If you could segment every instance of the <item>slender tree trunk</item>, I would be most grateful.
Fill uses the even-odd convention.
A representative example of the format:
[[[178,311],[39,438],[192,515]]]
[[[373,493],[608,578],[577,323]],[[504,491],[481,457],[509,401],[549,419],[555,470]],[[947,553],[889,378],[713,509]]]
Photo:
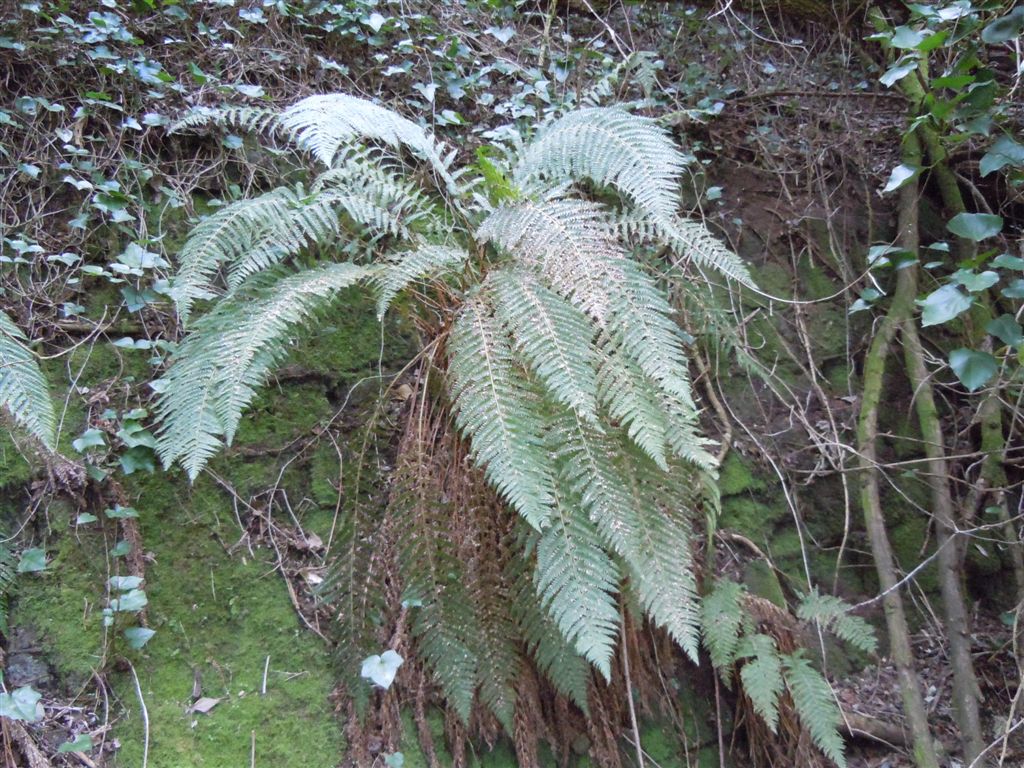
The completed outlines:
[[[971,766],[984,748],[979,711],[980,691],[975,674],[971,652],[970,622],[961,586],[955,509],[949,486],[949,470],[945,455],[943,431],[930,383],[915,319],[911,317],[905,320],[902,327],[902,337],[907,370],[914,390],[915,406],[927,457],[926,470],[931,496],[938,548],[937,558],[940,590],[942,595],[947,638],[953,674],[953,700],[957,724],[960,729],[964,763]],[[904,269],[901,277],[916,286],[916,265]]]
[[[895,332],[913,314],[914,286],[901,279],[888,311],[871,343],[865,362],[862,401],[857,430],[859,463],[862,477],[861,501],[872,554],[883,595],[883,603],[890,642],[890,653],[897,670],[897,675],[918,768],[938,768],[938,760],[928,722],[914,661],[902,598],[899,591],[895,561],[887,533],[880,497],[877,446],[878,409],[882,394],[886,363]],[[900,237],[911,229],[916,237],[917,184],[910,183],[901,190]],[[916,137],[910,136],[905,143],[903,160],[913,162],[913,155],[920,156]],[[906,211],[914,211],[913,219],[905,222]]]
[[[955,718],[960,731],[965,763],[971,764],[984,749],[979,712],[980,692],[970,650],[970,621],[961,585],[961,548],[956,536],[957,515],[950,490],[942,427],[928,375],[916,322],[911,313],[901,323],[906,368],[914,389],[915,406],[926,452],[928,479],[937,531],[939,580],[953,672],[953,691]],[[904,143],[904,162],[913,167],[923,167],[922,144],[930,162],[930,171],[947,209],[955,214],[967,211],[955,175],[946,162],[947,155],[940,136],[931,125],[923,124],[910,137],[913,141],[908,154],[909,141]],[[919,249],[917,182],[902,189],[900,198],[901,246],[915,255]],[[925,102],[926,87],[915,76],[902,79],[900,85],[916,113]],[[917,294],[917,265],[902,269],[899,279],[911,296]],[[957,250],[960,258],[971,258],[977,250],[974,241],[958,239]],[[871,20],[878,29],[888,28],[888,22],[876,12],[871,12]],[[920,76],[926,84],[929,75],[922,65]],[[903,193],[909,188],[913,189],[913,199]],[[1000,419],[997,412],[988,414],[988,418]]]

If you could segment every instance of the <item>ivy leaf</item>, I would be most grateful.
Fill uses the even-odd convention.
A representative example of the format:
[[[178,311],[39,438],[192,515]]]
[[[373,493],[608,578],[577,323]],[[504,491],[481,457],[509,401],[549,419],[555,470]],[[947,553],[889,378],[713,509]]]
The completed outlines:
[[[106,509],[104,513],[106,517],[115,519],[134,518],[140,517],[137,510],[131,507],[123,507],[120,505],[115,505],[115,507]]]
[[[997,235],[1002,229],[1004,220],[1000,216],[989,214],[960,213],[948,222],[947,229],[955,235],[977,242]]]
[[[983,177],[1010,164],[1017,166],[1024,165],[1024,145],[1019,144],[1013,138],[1004,135],[995,141],[990,149],[982,158],[979,164],[980,175]]]
[[[91,735],[87,733],[84,733],[79,735],[72,741],[60,745],[57,750],[58,753],[81,752],[87,752],[93,749],[94,744]]]
[[[917,30],[907,26],[903,25],[896,27],[890,40],[892,46],[897,48],[906,49],[915,49],[925,40],[926,36],[925,31]]]
[[[119,540],[110,551],[111,556],[116,557],[126,556],[131,550],[131,544],[126,540]]]
[[[131,589],[120,597],[111,601],[111,608],[116,612],[134,612],[142,610],[148,603],[148,598],[144,590],[138,589]]]
[[[155,630],[144,627],[134,627],[125,630],[123,633],[131,649],[139,650],[144,647],[152,637],[156,634]]]
[[[947,323],[971,307],[972,299],[953,285],[945,285],[933,292],[924,299],[917,302],[922,308],[922,326],[925,327]]]
[[[72,446],[76,452],[82,453],[89,448],[94,447],[103,447],[106,445],[102,430],[91,428],[84,431],[81,436],[72,442]]]
[[[22,554],[16,569],[18,573],[23,573],[40,572],[46,570],[46,560],[45,551],[41,548],[30,548],[25,550]]]
[[[138,588],[142,584],[143,578],[136,576],[115,576],[108,579],[108,584],[112,590],[119,591],[130,591]]]
[[[507,44],[511,38],[515,35],[515,31],[514,27],[490,27],[484,30],[485,32],[493,37],[503,44]]]
[[[990,23],[982,32],[982,40],[989,44],[997,44],[1007,42],[1024,33],[1024,6],[1018,5],[1006,15]]]
[[[263,87],[259,85],[243,84],[235,84],[233,89],[246,96],[252,98],[262,98],[265,94]]]
[[[920,169],[916,167],[901,164],[893,168],[886,186],[882,190],[883,194],[897,190],[905,185],[914,178],[918,174]]]
[[[986,332],[1002,341],[1006,346],[1017,347],[1024,341],[1024,331],[1013,315],[1008,314],[1004,314],[999,317],[991,320],[987,323],[985,328]]]
[[[393,650],[389,650],[380,655],[373,655],[363,660],[360,676],[369,680],[382,689],[388,689],[393,682],[399,667],[403,664],[404,660],[398,653]]]
[[[1016,257],[1006,253],[998,255],[992,262],[992,265],[998,267],[1016,270],[1024,270],[1024,258]]]
[[[887,70],[878,80],[887,87],[891,87],[896,83],[917,69],[918,65],[917,59],[901,64],[897,64]]]
[[[130,449],[120,456],[120,462],[122,470],[126,475],[132,474],[137,471],[142,470],[151,473],[155,472],[156,466],[154,458],[154,454],[151,448],[144,446],[137,446]]]
[[[999,279],[998,273],[988,270],[979,273],[966,269],[960,269],[950,277],[972,293],[978,292],[986,289],[997,283]]]
[[[42,718],[42,709],[39,705],[41,694],[28,686],[24,686],[9,693],[0,693],[0,717],[29,722],[36,722]]]
[[[1008,298],[1017,299],[1024,298],[1024,279],[1020,279],[1018,278],[1011,282],[1012,283],[1001,291],[1002,295]]]
[[[949,359],[950,365],[959,380],[967,387],[968,391],[973,392],[987,384],[996,373],[998,369],[998,364],[996,360],[990,353],[961,348],[950,352]]]

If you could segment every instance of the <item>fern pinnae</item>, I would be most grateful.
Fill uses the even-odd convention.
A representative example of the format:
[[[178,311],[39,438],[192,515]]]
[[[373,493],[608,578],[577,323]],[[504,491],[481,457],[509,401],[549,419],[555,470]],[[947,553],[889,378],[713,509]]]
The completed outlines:
[[[284,261],[315,245],[325,245],[342,236],[345,229],[343,213],[369,233],[379,235],[391,235],[404,240],[410,236],[403,219],[384,207],[375,199],[341,191],[329,190],[305,199],[295,199],[288,207],[287,214],[274,223],[274,227],[263,232],[259,240],[230,266],[227,283],[233,291],[252,275]]]
[[[618,348],[627,353],[645,375],[663,391],[695,412],[690,387],[686,355],[683,349],[680,329],[671,318],[672,310],[654,282],[638,265],[627,261],[622,265],[623,281],[612,287],[611,304],[608,323],[608,333]]]
[[[427,279],[462,266],[470,259],[468,253],[463,249],[447,246],[426,244],[410,250],[397,253],[389,257],[381,264],[381,268],[372,282],[377,298],[376,306],[378,320],[382,319],[396,296],[403,290],[416,281]]]
[[[730,676],[730,671],[739,647],[741,626],[744,614],[740,602],[744,590],[743,586],[729,579],[717,579],[710,593],[703,597],[701,604],[701,624],[704,643],[709,652],[713,666],[727,682]]]
[[[158,451],[166,467],[181,455],[190,478],[194,479],[212,453],[220,447],[222,437],[230,445],[242,412],[249,404],[273,365],[285,355],[287,332],[317,309],[336,297],[339,291],[372,274],[371,268],[341,262],[288,275],[272,284],[262,299],[243,295],[222,301],[215,311],[201,320],[192,336],[183,344],[176,358],[186,361],[179,367],[172,363],[158,407],[163,427],[158,440]]]
[[[692,562],[690,521],[684,512],[693,506],[689,493],[683,490],[684,483],[677,474],[657,469],[647,456],[627,448],[621,452],[623,466],[621,474],[631,495],[635,530],[630,547],[622,552],[630,568],[630,576],[645,612],[657,626],[663,627],[694,663],[698,663],[699,630],[700,626],[696,579],[693,569],[684,565]]]
[[[494,287],[496,313],[512,332],[518,350],[531,370],[541,381],[555,400],[572,409],[584,420],[597,424],[597,380],[596,373],[597,355],[592,343],[594,328],[585,314],[542,285],[530,274],[522,270],[498,270],[489,275],[488,282]]]
[[[619,574],[617,566],[601,547],[596,531],[577,506],[558,494],[556,498],[552,525],[542,534],[537,546],[536,590],[547,612],[555,622],[563,637],[610,682],[611,676],[611,661],[618,633],[620,614],[615,596],[618,588]]]
[[[540,182],[589,179],[598,184],[617,188],[638,207],[651,214],[665,217],[673,215],[678,205],[679,181],[684,165],[682,155],[665,130],[653,120],[631,114],[621,109],[596,107],[576,110],[553,122],[525,147],[513,176],[521,188],[528,189]]]
[[[27,337],[8,315],[0,310],[0,408],[5,408],[17,423],[35,437],[49,450],[56,451],[56,417],[46,381],[35,357],[27,345]]]
[[[169,129],[171,133],[181,133],[212,125],[239,129],[251,133],[273,132],[277,122],[278,112],[268,108],[236,106],[217,109],[202,107],[194,109],[183,117],[172,123]]]
[[[275,229],[273,224],[289,219],[289,206],[296,200],[294,191],[283,186],[255,198],[239,200],[200,221],[187,239],[178,256],[178,270],[172,282],[171,294],[183,322],[187,323],[194,301],[214,297],[211,280],[220,265],[233,262],[248,253],[261,232]]]
[[[635,463],[622,458],[624,444],[611,436],[597,433],[570,413],[558,419],[549,437],[559,462],[561,481],[586,512],[608,547],[626,561],[642,604],[657,625],[664,627],[689,656],[696,661],[698,628],[696,602],[696,587],[692,572],[679,566],[686,562],[689,549],[688,525],[681,517],[669,514],[651,497],[657,483],[664,480],[666,486],[671,479],[655,467],[646,456],[640,455]]]
[[[710,268],[727,278],[752,288],[757,288],[745,263],[701,223],[674,215],[667,217],[660,215],[651,215],[642,211],[628,211],[610,219],[610,229],[616,235],[636,242],[664,246],[679,260],[692,263],[700,267]]]
[[[779,717],[779,698],[783,690],[782,663],[778,654],[775,639],[761,632],[743,637],[737,652],[738,657],[748,659],[739,670],[744,692],[750,699],[755,711],[764,721],[772,733],[777,733]]]
[[[664,471],[668,471],[666,451],[666,415],[660,406],[657,396],[635,364],[616,350],[606,349],[598,375],[598,390],[602,404],[608,409],[609,416],[625,428],[631,440]]]
[[[798,618],[807,621],[817,621],[826,631],[830,631],[842,640],[866,653],[874,653],[877,648],[877,639],[871,625],[862,618],[851,613],[851,606],[835,596],[822,594],[816,588],[803,598],[796,611]]]
[[[621,265],[626,261],[624,252],[609,236],[603,224],[605,209],[600,205],[583,200],[554,198],[540,203],[528,201],[498,207],[479,227],[477,233],[480,240],[494,242],[515,256],[522,265],[538,271],[551,287],[601,324],[605,321],[610,302],[609,296],[610,286],[623,279]]]
[[[837,730],[843,719],[832,690],[827,681],[815,668],[801,650],[782,656],[785,682],[792,698],[800,721],[810,734],[813,741],[824,754],[841,768],[846,768],[843,739]]]
[[[536,543],[541,534],[522,524],[523,534],[520,543],[523,555],[518,564],[513,564],[514,582],[511,610],[527,648],[541,673],[547,676],[558,691],[573,702],[585,715],[589,715],[588,688],[591,676],[591,666],[577,651],[573,644],[566,639],[552,615],[538,601],[538,593],[535,582],[538,575],[537,567],[529,553],[536,550]]]
[[[516,367],[510,340],[493,316],[493,309],[481,292],[465,304],[456,319],[449,338],[451,392],[456,411],[456,425],[470,441],[471,452],[492,485],[530,525],[540,530],[549,524],[551,501],[551,481],[543,440],[544,420],[539,411],[538,399],[522,373]]]

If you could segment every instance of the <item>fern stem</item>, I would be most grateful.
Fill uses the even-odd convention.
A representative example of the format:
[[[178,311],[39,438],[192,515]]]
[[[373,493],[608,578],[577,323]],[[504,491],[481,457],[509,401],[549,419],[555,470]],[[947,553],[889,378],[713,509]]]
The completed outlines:
[[[626,620],[623,614],[620,624],[620,631],[623,671],[624,675],[628,708],[636,753],[638,768],[644,768],[643,750],[641,744],[640,735],[633,696],[626,631]]]

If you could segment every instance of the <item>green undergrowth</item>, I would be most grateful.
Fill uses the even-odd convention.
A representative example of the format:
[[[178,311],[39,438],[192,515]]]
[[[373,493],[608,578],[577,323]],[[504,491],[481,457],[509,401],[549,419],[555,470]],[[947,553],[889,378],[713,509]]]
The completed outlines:
[[[224,549],[240,537],[225,497],[208,480],[200,480],[190,494],[191,509],[183,514],[180,487],[157,478],[139,484],[143,506],[142,533],[155,558],[147,567],[147,589],[150,599],[150,624],[158,632],[142,652],[132,652],[150,719],[151,747],[149,766],[225,768],[248,764],[254,737],[258,764],[315,768],[335,766],[345,746],[329,700],[333,677],[328,647],[302,626],[290,602],[281,576],[273,570],[273,551],[255,550],[252,557],[243,545],[230,555]],[[122,675],[117,688],[128,711],[120,727],[122,747],[116,765],[140,766],[143,742],[140,708],[133,688]],[[201,682],[203,696],[221,699],[208,714],[187,714],[196,673]],[[260,694],[268,657],[266,695]]]

